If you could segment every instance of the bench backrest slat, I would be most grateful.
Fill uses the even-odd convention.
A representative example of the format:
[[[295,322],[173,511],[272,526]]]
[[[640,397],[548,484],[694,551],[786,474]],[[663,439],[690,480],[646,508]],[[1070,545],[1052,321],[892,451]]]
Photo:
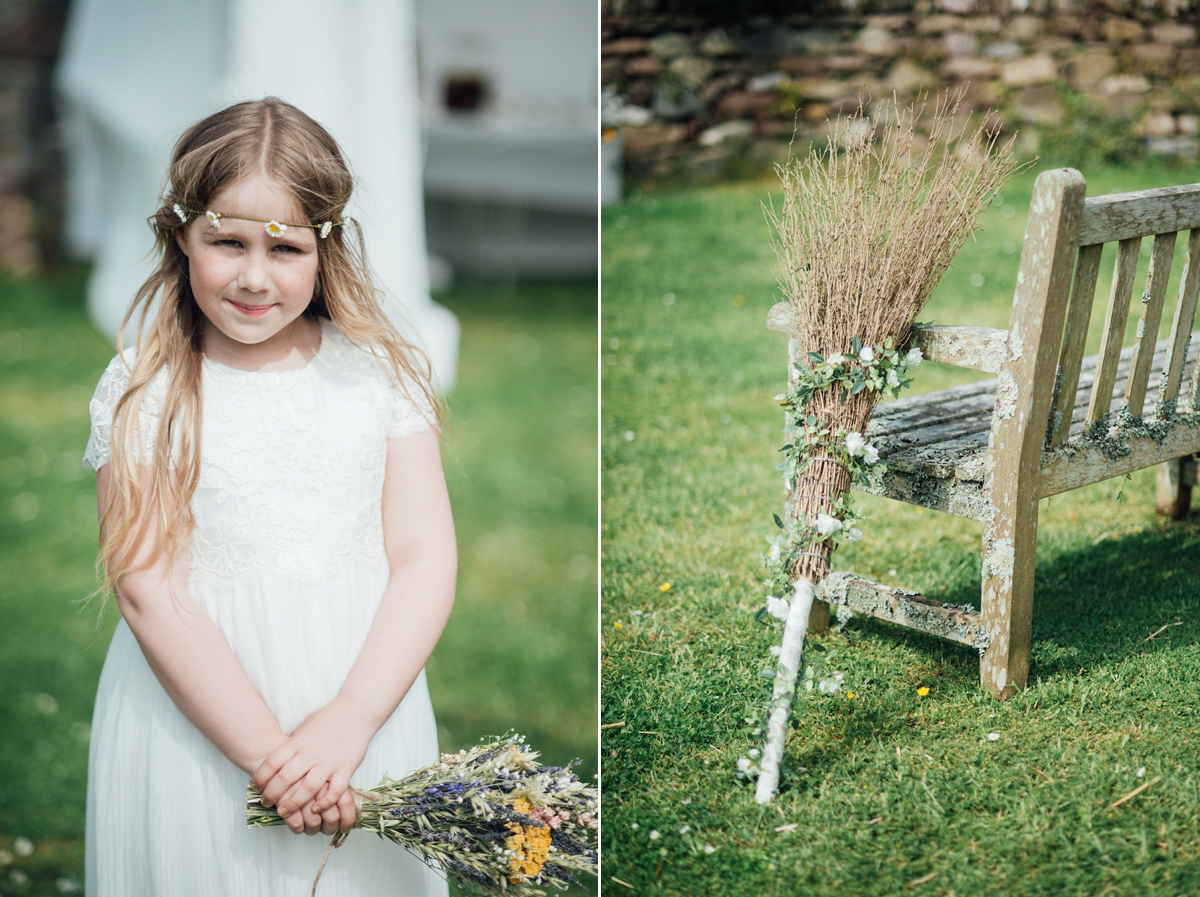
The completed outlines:
[[[1168,279],[1170,275],[1177,233],[1170,232],[1157,235],[1154,240],[1145,289],[1143,293],[1136,338],[1126,389],[1126,402],[1133,416],[1140,416],[1143,412],[1149,377],[1162,314]]]
[[[1074,399],[1078,386],[1100,266],[1103,244],[1093,244],[1079,250],[1058,369],[1061,375],[1055,387],[1052,409],[1060,412],[1057,425],[1051,435],[1051,446],[1058,446],[1069,435]]]
[[[1079,222],[1070,263],[1062,262],[1073,275],[1069,295],[1050,291],[1045,299],[1065,305],[1063,329],[1049,339],[1059,339],[1057,371],[1052,386],[1046,439],[1049,449],[1069,440],[1076,408],[1086,402],[1085,432],[1111,423],[1118,404],[1133,417],[1164,412],[1145,408],[1148,400],[1200,409],[1200,361],[1189,371],[1189,357],[1196,355],[1196,345],[1189,346],[1200,305],[1200,183],[1184,186],[1088,198],[1079,205]],[[1116,243],[1116,257],[1094,374],[1082,369],[1105,243]],[[1182,231],[1190,231],[1184,258],[1168,341],[1159,342],[1159,332],[1168,301],[1167,291]],[[1141,251],[1145,237],[1153,237],[1144,285],[1138,292],[1136,335],[1130,348],[1124,347],[1138,276]],[[1023,253],[1019,284],[1048,259],[1035,246],[1027,259]],[[1033,203],[1030,214],[1031,222],[1049,211]],[[1014,326],[1021,316],[1014,307]],[[1185,371],[1190,373],[1189,384],[1183,383]],[[1121,395],[1114,399],[1119,382]]]
[[[1197,296],[1200,291],[1200,228],[1190,231],[1187,253],[1180,281],[1179,295],[1171,328],[1170,343],[1165,369],[1166,375],[1161,396],[1161,400],[1170,402],[1178,397],[1190,333],[1194,326],[1197,306]],[[1194,402],[1197,394],[1194,386],[1191,394]],[[1200,363],[1196,371],[1200,374]]]
[[[1087,415],[1088,423],[1094,423],[1110,409],[1117,373],[1117,368],[1130,305],[1141,242],[1141,235],[1120,240],[1114,270],[1113,281],[1105,320],[1098,366],[1093,385],[1091,399]]]
[[[1200,184],[1189,185],[1089,198],[1085,200],[1080,226],[1079,246],[1126,240],[1133,237],[1200,228],[1200,204],[1196,200],[1200,193]]]

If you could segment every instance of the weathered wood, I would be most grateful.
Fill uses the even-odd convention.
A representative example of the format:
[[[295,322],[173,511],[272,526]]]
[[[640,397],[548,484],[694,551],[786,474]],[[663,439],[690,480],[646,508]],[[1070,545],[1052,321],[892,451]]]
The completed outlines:
[[[1026,685],[1031,640],[1032,602],[1037,520],[1037,481],[1060,342],[1070,291],[1085,184],[1082,176],[1075,170],[1061,169],[1043,172],[1035,183],[1009,329],[1010,356],[1000,373],[988,452],[992,467],[984,486],[997,513],[983,525],[982,618],[990,642],[981,662],[981,678],[988,691],[1003,700]]]
[[[1079,229],[1079,246],[1085,246],[1098,243],[1121,241],[1135,237],[1187,230],[1200,226],[1200,204],[1196,201],[1200,193],[1200,184],[1189,185],[1089,198],[1085,201]]]
[[[1079,252],[1059,363],[1059,380],[1056,384],[1053,405],[1054,409],[1060,412],[1065,408],[1071,408],[1078,387],[1103,247],[1103,243],[1082,248]],[[1061,444],[1070,430],[1072,414],[1060,413],[1058,426],[1052,428],[1051,445]]]
[[[1088,413],[1088,421],[1097,421],[1110,407],[1116,375],[1116,369],[1122,346],[1141,241],[1139,236],[1119,242],[1116,264],[1099,355],[1099,368],[1093,385],[1091,402]]]
[[[799,326],[795,318],[796,310],[794,304],[789,301],[783,301],[772,306],[767,315],[767,329],[774,331],[794,335],[799,331]]]
[[[1195,451],[1200,444],[1200,415],[1192,414],[1176,418],[1163,433],[1129,435],[1099,442],[1083,439],[1070,442],[1057,452],[1047,456],[1047,462],[1040,471],[1037,493],[1042,498],[1156,465]]]
[[[1165,233],[1155,236],[1145,289],[1143,293],[1131,366],[1126,388],[1126,403],[1134,417],[1142,415],[1152,359],[1157,338],[1176,241],[1176,233]]]
[[[1194,325],[1197,303],[1197,296],[1200,291],[1200,229],[1194,229],[1190,233],[1187,253],[1180,279],[1180,287],[1169,339],[1171,348],[1168,356],[1161,399],[1167,401],[1175,401],[1179,392],[1189,339],[1189,332]]]
[[[867,432],[887,466],[870,475],[865,491],[980,521],[982,532],[981,612],[946,606],[915,593],[867,582],[850,574],[830,574],[817,597],[832,603],[980,648],[982,683],[1001,699],[1025,685],[1029,657],[1038,499],[1159,464],[1157,505],[1168,514],[1185,513],[1196,478],[1195,455],[1200,449],[1200,331],[1193,332],[1200,295],[1200,185],[1083,201],[1083,177],[1071,170],[1045,172],[1035,186],[1009,330],[966,327],[920,328],[916,339],[929,359],[998,373],[991,379],[877,406]],[[1082,358],[1103,247],[1099,239],[1119,241],[1100,354]],[[1169,339],[1156,341],[1177,232],[1193,226]],[[1156,236],[1134,346],[1122,347],[1142,236]],[[786,308],[772,311],[770,327],[792,333]],[[788,352],[796,358],[803,352],[793,337]]]
[[[929,326],[916,329],[915,334],[917,344],[926,360],[997,374],[1008,355],[1008,331],[983,327],[945,326]]]
[[[831,574],[818,586],[817,597],[829,605],[846,608],[855,613],[860,613],[919,630],[983,650],[988,642],[980,616],[973,608],[950,605],[927,598],[916,592],[893,588],[845,573],[836,572]]]
[[[1181,520],[1186,517],[1191,507],[1192,491],[1197,482],[1197,463],[1193,457],[1173,459],[1160,465],[1156,472],[1156,511],[1174,520]]]

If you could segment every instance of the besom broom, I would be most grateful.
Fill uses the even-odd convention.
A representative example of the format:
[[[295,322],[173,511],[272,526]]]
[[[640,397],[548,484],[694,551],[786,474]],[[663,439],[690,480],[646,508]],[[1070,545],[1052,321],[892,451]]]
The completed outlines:
[[[894,101],[873,118],[863,110],[834,122],[827,148],[778,166],[783,195],[781,210],[768,209],[780,268],[779,283],[791,312],[790,332],[808,354],[794,365],[784,403],[788,410],[784,470],[787,512],[777,523],[785,530],[768,556],[773,575],[767,611],[785,622],[765,725],[765,742],[754,796],[765,804],[777,790],[786,731],[801,665],[803,644],[817,584],[828,574],[830,555],[839,540],[860,538],[848,492],[878,461],[878,451],[864,439],[873,406],[883,398],[896,395],[911,379],[909,370],[920,362],[920,350],[901,351],[910,342],[913,322],[999,187],[1018,170],[1010,140],[1002,145],[987,119],[970,133],[966,124],[955,126],[961,93],[936,100],[926,140],[916,132],[925,104],[904,108]]]

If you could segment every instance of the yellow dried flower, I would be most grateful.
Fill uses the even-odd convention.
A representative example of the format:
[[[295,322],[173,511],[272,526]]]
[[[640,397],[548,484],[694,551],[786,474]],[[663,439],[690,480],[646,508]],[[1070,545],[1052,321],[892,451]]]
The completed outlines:
[[[506,839],[506,847],[512,852],[509,881],[517,884],[528,878],[536,878],[545,863],[552,841],[551,829],[547,824],[526,825],[516,822],[507,822],[506,827],[515,834]],[[525,798],[518,798],[513,804],[512,810],[527,817],[533,810],[532,806]]]

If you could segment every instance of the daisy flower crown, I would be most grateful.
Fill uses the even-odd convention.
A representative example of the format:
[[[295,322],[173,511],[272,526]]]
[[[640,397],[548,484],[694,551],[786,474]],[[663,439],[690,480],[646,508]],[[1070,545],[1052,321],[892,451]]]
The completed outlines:
[[[207,210],[203,214],[214,229],[219,229],[221,220],[227,218],[260,222],[264,224],[267,234],[274,238],[282,237],[289,227],[300,227],[313,229],[321,239],[327,238],[333,227],[344,226],[345,220],[334,221],[330,220],[319,224],[284,222],[215,211]],[[184,207],[178,203],[173,203],[173,210],[183,224],[187,223],[191,216],[200,215],[199,211]]]

